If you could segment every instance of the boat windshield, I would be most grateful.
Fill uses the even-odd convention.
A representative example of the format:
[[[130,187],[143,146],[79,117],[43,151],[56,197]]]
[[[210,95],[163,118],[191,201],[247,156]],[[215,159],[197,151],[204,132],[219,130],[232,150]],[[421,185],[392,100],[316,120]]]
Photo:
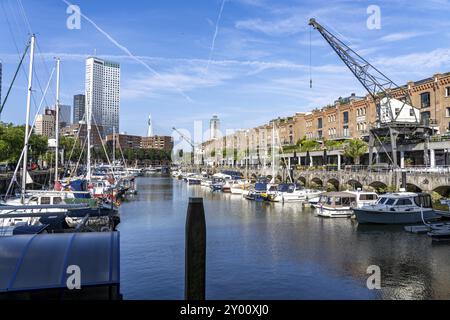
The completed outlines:
[[[320,203],[324,204],[328,203],[329,198],[326,196],[321,196],[319,202]]]
[[[382,204],[381,205],[385,204],[388,199],[389,198],[381,197],[378,202],[378,204]]]
[[[386,205],[393,205],[396,201],[396,199],[389,199],[386,201]]]
[[[278,191],[283,192],[290,192],[292,193],[294,191],[295,187],[294,185],[288,184],[280,184],[278,188]]]

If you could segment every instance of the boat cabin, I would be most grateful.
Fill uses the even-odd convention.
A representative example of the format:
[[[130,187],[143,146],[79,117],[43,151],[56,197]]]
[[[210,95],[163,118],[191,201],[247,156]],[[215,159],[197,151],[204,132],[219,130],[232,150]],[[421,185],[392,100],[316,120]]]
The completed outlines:
[[[415,207],[428,208],[432,208],[432,200],[430,195],[423,193],[419,194],[413,193],[395,193],[381,196],[376,205],[382,205],[392,207]]]
[[[296,184],[290,183],[292,184],[288,184],[284,183],[286,184],[281,184],[278,186],[278,190],[279,192],[288,193],[294,193],[294,191],[303,189],[300,184]]]
[[[350,207],[354,206],[357,202],[357,196],[353,194],[344,192],[329,192],[331,193],[326,193],[322,195],[321,196],[319,202],[320,205],[334,208],[341,207]]]
[[[38,205],[59,205],[64,204],[64,202],[63,198],[59,195],[41,195],[39,196],[34,196],[30,198],[30,203],[35,203]]]

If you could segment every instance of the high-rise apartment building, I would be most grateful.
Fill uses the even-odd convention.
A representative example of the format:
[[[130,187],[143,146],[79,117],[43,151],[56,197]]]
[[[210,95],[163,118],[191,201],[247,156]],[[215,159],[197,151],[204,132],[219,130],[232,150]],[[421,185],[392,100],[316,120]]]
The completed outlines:
[[[92,124],[104,127],[104,136],[111,134],[114,132],[119,132],[120,93],[120,64],[92,57],[86,60],[86,108],[91,109],[92,120]]]
[[[73,124],[77,124],[81,121],[83,121],[85,114],[85,95],[83,94],[79,94],[74,96],[73,107]]]
[[[210,121],[210,136],[211,140],[215,140],[219,138],[220,136],[220,121],[217,115],[214,115],[212,119]]]

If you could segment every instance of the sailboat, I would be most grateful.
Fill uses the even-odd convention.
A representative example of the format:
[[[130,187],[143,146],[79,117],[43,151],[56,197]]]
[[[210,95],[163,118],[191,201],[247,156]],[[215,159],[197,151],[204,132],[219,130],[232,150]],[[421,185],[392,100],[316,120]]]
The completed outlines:
[[[78,221],[86,224],[91,217],[107,217],[111,216],[111,212],[102,207],[92,208],[89,203],[67,204],[66,200],[70,198],[75,198],[77,193],[70,191],[37,191],[27,190],[27,185],[33,182],[27,170],[29,141],[30,137],[30,115],[34,66],[34,56],[36,37],[32,34],[30,42],[30,62],[29,67],[26,118],[24,142],[24,146],[21,157],[14,173],[7,195],[11,190],[13,183],[15,184],[20,162],[22,161],[22,181],[20,198],[16,199],[7,199],[4,203],[0,204],[0,235],[5,235],[21,233],[62,232],[64,229],[72,227],[79,227]],[[60,60],[57,58],[57,95],[56,112],[57,116],[56,125],[56,151],[55,178],[55,187],[59,181],[58,167],[59,163],[58,157],[59,149],[59,76]],[[79,218],[83,220],[75,220]]]

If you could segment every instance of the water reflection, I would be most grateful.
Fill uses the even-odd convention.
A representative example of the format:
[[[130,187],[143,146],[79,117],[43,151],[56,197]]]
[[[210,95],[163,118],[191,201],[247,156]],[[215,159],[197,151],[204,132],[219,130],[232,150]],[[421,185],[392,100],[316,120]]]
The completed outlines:
[[[402,228],[378,227],[362,227],[350,219],[324,219],[316,217],[310,209],[304,209],[298,204],[275,204],[250,202],[239,196],[210,192],[199,187],[189,187],[185,183],[167,178],[141,178],[139,182],[139,194],[135,201],[124,204],[121,210],[122,222],[120,226],[122,243],[122,288],[125,298],[136,299],[182,299],[184,275],[184,228],[188,197],[204,197],[207,220],[208,236],[207,293],[208,299],[441,299],[450,298],[450,256],[448,246],[433,246],[427,237],[405,233]],[[382,291],[369,291],[366,287],[367,276],[366,271],[369,265],[379,265],[382,271]]]

